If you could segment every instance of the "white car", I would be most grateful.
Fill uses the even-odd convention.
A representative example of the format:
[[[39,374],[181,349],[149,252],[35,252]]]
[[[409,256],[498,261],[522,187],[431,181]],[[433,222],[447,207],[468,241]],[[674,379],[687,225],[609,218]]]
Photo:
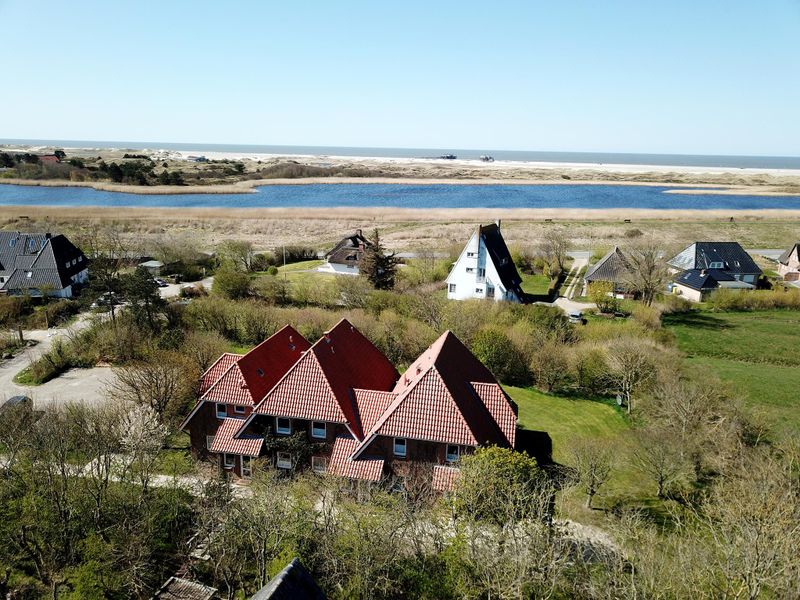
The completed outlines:
[[[568,319],[570,323],[577,324],[583,324],[583,315],[581,311],[573,311],[569,313]]]

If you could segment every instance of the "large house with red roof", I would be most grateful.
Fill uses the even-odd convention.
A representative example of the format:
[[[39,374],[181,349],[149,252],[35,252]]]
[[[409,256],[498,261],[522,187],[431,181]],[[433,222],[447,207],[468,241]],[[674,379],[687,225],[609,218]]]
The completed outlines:
[[[414,467],[429,469],[434,488],[447,489],[453,485],[460,456],[484,445],[516,447],[516,408],[487,368],[449,331],[440,336],[401,376],[387,358],[349,322],[343,319],[311,346],[291,327],[286,327],[244,356],[225,354],[203,375],[200,400],[182,426],[189,431],[196,456],[216,456],[221,467],[243,477],[250,475],[252,459],[263,458],[279,469],[311,468],[316,472],[376,482],[387,476],[406,478]],[[306,440],[308,450],[303,456],[289,440]]]

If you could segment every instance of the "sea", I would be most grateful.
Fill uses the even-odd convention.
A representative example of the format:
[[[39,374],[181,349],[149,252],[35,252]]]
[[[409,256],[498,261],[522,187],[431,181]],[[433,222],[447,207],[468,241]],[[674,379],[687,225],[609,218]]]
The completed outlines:
[[[769,156],[699,155],[583,152],[527,151],[488,149],[358,147],[224,144],[116,141],[4,139],[0,138],[0,144],[48,146],[67,148],[108,148],[138,150],[162,150],[292,155],[349,156],[392,158],[435,158],[451,154],[460,159],[476,160],[485,155],[491,156],[496,160],[513,161],[568,163],[720,167],[735,168],[800,169],[800,157]]]

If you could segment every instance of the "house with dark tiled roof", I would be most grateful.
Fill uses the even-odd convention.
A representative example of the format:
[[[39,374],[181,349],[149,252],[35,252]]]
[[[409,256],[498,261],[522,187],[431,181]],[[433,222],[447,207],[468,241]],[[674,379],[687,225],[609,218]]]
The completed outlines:
[[[88,280],[88,261],[82,251],[73,244],[63,235],[53,235],[49,233],[26,233],[7,231],[0,231],[0,293],[12,295],[51,296],[69,298]]]
[[[326,263],[321,269],[332,272],[336,274],[342,274],[359,275],[359,263],[366,249],[373,243],[363,235],[361,229],[357,229],[353,234],[345,237],[330,251],[325,255]]]
[[[796,242],[793,246],[781,254],[778,260],[778,273],[786,282],[795,282],[800,281],[800,242]]]
[[[587,287],[591,290],[592,285],[599,282],[610,283],[615,294],[626,294],[628,290],[628,283],[631,272],[631,267],[627,258],[617,245],[614,248],[594,264],[588,268],[584,277]]]
[[[216,588],[210,587],[197,582],[185,579],[177,576],[172,576],[155,593],[152,597],[152,600],[216,600],[220,598]]]
[[[296,557],[262,588],[253,595],[249,600],[325,600],[326,596],[316,582],[311,574],[298,559]]]
[[[247,476],[252,459],[262,458],[277,468],[290,470],[309,466],[316,472],[375,482],[387,477],[407,478],[417,465],[431,471],[428,475],[436,489],[450,489],[458,476],[458,458],[484,445],[516,447],[516,408],[491,373],[451,332],[445,332],[400,376],[387,358],[348,321],[344,319],[310,346],[246,414],[224,416],[207,448],[220,457],[222,467]],[[241,359],[224,355],[206,374],[200,388],[206,388],[202,401],[212,401],[210,394],[227,372],[224,365]],[[302,463],[290,440],[300,435],[309,443],[308,465]],[[193,446],[203,440],[193,435]],[[207,381],[218,376],[216,384]],[[190,414],[184,426],[193,420]],[[238,402],[233,394],[230,402]]]
[[[225,353],[201,376],[198,401],[180,427],[190,434],[192,453],[196,458],[217,460],[226,469],[235,470],[238,475],[249,470],[251,458],[259,455],[261,444],[244,437],[231,446],[230,440],[241,424],[241,420],[247,418],[265,395],[301,357],[310,346],[307,340],[290,326],[286,326],[244,355]],[[236,449],[236,458],[223,456],[227,450]]]
[[[448,299],[458,300],[471,299],[487,299],[498,301],[525,302],[526,296],[521,287],[522,281],[500,230],[500,220],[490,225],[481,225],[476,228],[451,270],[446,280]]]
[[[667,262],[675,274],[673,292],[693,301],[704,301],[710,293],[720,288],[754,290],[762,272],[751,256],[736,242],[695,242]]]

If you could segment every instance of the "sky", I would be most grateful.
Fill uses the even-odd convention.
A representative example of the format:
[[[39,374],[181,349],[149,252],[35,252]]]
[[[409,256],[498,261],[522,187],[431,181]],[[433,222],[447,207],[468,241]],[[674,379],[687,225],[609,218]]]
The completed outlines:
[[[0,46],[4,57],[0,77],[0,138],[384,147],[800,156],[800,0],[619,0],[519,1],[283,1],[43,2],[0,0]]]

